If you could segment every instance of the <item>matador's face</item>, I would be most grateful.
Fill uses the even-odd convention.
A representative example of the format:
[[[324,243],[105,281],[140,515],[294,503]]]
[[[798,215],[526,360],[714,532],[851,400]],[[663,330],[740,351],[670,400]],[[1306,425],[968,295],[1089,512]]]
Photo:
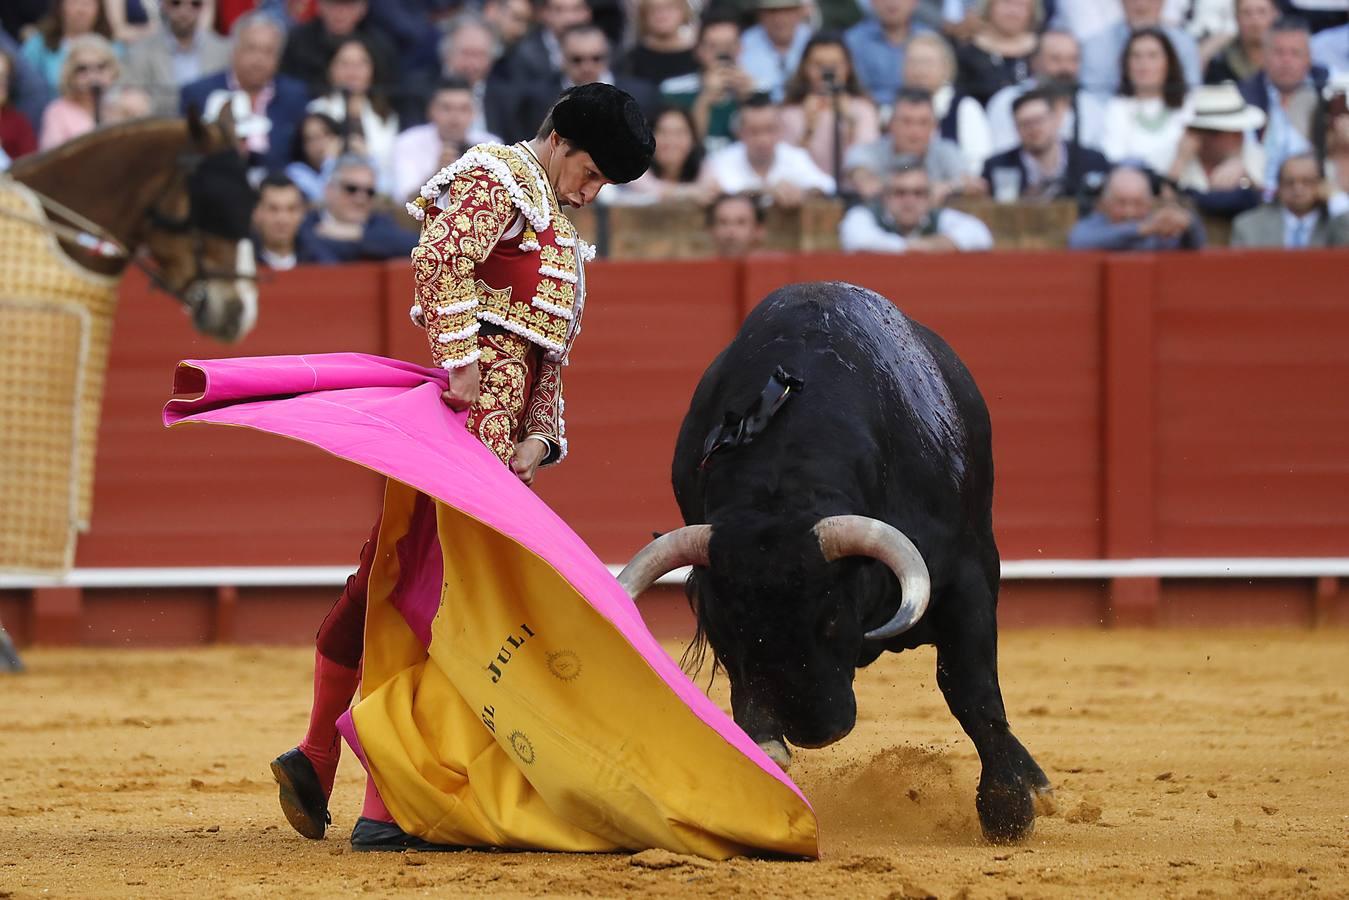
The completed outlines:
[[[575,208],[581,208],[594,201],[602,187],[613,182],[603,176],[589,153],[579,149],[562,139],[554,132],[549,136],[550,154],[544,165],[560,202]]]

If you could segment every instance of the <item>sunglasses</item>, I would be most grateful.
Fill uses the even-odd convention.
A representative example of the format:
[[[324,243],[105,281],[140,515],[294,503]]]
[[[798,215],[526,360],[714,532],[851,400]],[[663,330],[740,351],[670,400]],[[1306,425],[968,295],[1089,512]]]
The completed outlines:
[[[347,182],[340,182],[339,185],[342,190],[350,196],[355,196],[362,195],[367,199],[373,199],[376,193],[375,188],[366,186],[354,184]]]
[[[606,62],[608,58],[606,54],[597,54],[593,55],[568,55],[568,61],[574,65],[585,63],[602,63]]]
[[[916,197],[926,197],[929,193],[928,189],[910,188],[892,188],[885,191],[888,196],[903,197],[907,196]]]
[[[201,10],[204,6],[204,0],[166,0],[166,5],[170,8],[174,8],[189,7],[196,10]]]

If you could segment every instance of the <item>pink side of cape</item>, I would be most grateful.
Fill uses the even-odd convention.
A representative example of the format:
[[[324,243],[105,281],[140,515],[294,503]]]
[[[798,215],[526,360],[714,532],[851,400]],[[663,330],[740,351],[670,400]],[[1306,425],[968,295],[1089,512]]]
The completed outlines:
[[[300,440],[413,487],[485,523],[547,562],[617,629],[677,696],[709,727],[804,800],[804,795],[741,729],[691,682],[648,631],[635,605],[602,562],[559,516],[500,464],[499,460],[464,428],[464,414],[451,412],[440,399],[447,380],[444,372],[367,354],[327,354],[183,361],[175,372],[174,394],[197,396],[169,400],[162,415],[166,426],[196,422],[243,426]]]

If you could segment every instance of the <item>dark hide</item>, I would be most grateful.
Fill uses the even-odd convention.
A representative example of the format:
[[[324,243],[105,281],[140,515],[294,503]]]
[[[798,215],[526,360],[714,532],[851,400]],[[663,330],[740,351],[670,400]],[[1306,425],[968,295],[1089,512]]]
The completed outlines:
[[[845,736],[855,723],[854,672],[883,653],[934,643],[938,649],[938,681],[950,708],[975,744],[984,766],[976,804],[989,839],[1017,840],[1032,829],[1034,795],[1048,795],[1049,781],[1008,728],[997,679],[995,614],[1000,565],[991,522],[993,475],[989,415],[972,377],[946,342],[873,292],[842,283],[811,283],[784,287],[761,302],[702,378],[680,431],[673,464],[673,487],[686,524],[711,523],[710,567],[694,569],[689,590],[700,627],[730,678],[736,721],[759,742],[783,737],[800,747],[824,746]],[[932,580],[932,601],[916,627],[880,645],[864,640],[863,633],[886,622],[901,602],[898,582],[882,564],[865,558],[825,562],[811,529],[821,518],[854,513],[882,520],[902,530],[924,555]],[[749,409],[779,366],[805,385],[772,419],[753,443],[717,452],[700,470],[706,439],[730,411]]]

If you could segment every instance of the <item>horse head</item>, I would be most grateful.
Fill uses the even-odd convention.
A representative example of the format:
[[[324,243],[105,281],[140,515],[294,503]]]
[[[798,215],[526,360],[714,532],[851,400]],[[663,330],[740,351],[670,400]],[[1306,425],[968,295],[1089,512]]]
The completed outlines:
[[[227,103],[214,123],[205,123],[195,110],[187,115],[188,144],[178,156],[175,174],[150,208],[143,245],[158,268],[150,274],[157,285],[177,297],[186,307],[198,331],[224,342],[240,341],[255,325],[258,307],[256,269],[249,231],[256,194],[247,179],[246,163],[238,149],[230,107]]]

